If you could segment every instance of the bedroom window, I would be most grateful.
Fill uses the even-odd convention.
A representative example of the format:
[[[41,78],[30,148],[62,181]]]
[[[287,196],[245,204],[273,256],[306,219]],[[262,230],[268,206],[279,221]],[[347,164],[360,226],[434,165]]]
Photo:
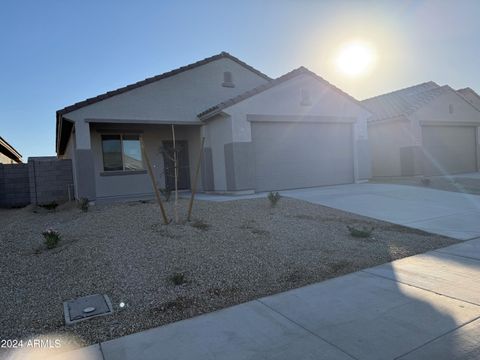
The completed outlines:
[[[143,163],[140,143],[140,139],[138,135],[102,135],[102,147],[104,171],[128,171],[143,170]]]

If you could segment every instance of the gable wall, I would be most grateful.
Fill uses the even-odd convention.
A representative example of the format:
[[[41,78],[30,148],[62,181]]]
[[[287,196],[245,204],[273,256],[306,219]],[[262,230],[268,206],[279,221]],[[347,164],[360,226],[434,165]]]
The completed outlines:
[[[66,114],[65,117],[76,122],[76,129],[77,147],[83,149],[89,149],[90,145],[88,124],[83,123],[85,119],[104,119],[127,120],[132,123],[136,121],[199,122],[197,114],[214,105],[267,82],[264,78],[254,73],[232,60],[226,58],[222,58],[162,80],[126,92]],[[235,87],[231,88],[222,86],[224,71],[231,71]]]
[[[439,96],[418,110],[409,117],[415,120],[420,121],[451,122],[476,122],[480,124],[480,111],[477,110],[453,90],[451,90]],[[449,108],[449,104],[453,105],[453,113],[450,115]]]
[[[402,162],[401,158],[403,149],[413,148],[415,144],[415,135],[411,123],[406,117],[402,120],[379,123],[371,123],[368,128],[369,136],[369,143],[371,151],[372,163],[372,174],[374,177],[395,176],[402,176]]]
[[[459,91],[464,98],[466,98],[466,100],[478,109],[480,109],[480,98],[473,90],[469,89],[464,89],[461,91]]]
[[[367,118],[371,116],[369,112],[352,100],[336,91],[327,84],[320,81],[311,75],[303,74],[296,77],[230,107],[224,110],[232,118],[232,143],[251,143],[252,139],[250,118],[257,116],[274,116],[283,117],[288,121],[292,119],[310,121],[319,121],[311,117],[323,117],[332,121],[339,121],[347,119],[354,121],[353,128],[353,139],[355,179],[368,179],[371,175],[371,166],[370,153],[368,145]],[[311,105],[302,105],[302,90],[306,91],[309,95]],[[244,151],[236,154],[236,158],[246,157],[249,153],[248,148],[244,147]],[[241,171],[237,168],[237,173],[245,172],[246,170]]]
[[[247,114],[281,116],[287,115],[300,116],[325,116],[353,118],[358,119],[355,126],[358,137],[367,138],[366,122],[366,118],[370,116],[367,110],[356,104],[351,100],[335,91],[329,86],[321,82],[310,75],[304,74],[283,83],[232,106],[224,111],[233,117],[233,141],[239,142],[244,141],[251,141],[251,131],[250,124],[247,120]],[[311,106],[305,106],[301,105],[302,97],[302,89],[307,90],[310,96]]]
[[[69,113],[65,116],[76,121],[91,118],[121,119],[130,120],[153,120],[198,122],[196,115],[209,107],[267,82],[268,81],[230,59],[223,58],[150,84],[143,86]],[[232,72],[235,88],[222,87],[223,74],[226,70]]]

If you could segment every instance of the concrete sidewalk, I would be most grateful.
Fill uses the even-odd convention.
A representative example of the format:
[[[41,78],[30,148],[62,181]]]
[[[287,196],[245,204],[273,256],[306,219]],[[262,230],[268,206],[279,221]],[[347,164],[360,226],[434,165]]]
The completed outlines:
[[[373,218],[462,240],[468,240],[480,237],[480,196],[420,187],[389,184],[353,184],[316,188],[281,191],[282,195],[314,203]]]
[[[480,256],[480,240],[473,240],[435,251],[403,259],[323,282],[260,299],[208,314],[105,342],[85,349],[91,359],[121,360],[132,359],[193,359],[197,360],[216,359],[380,359],[480,359]]]

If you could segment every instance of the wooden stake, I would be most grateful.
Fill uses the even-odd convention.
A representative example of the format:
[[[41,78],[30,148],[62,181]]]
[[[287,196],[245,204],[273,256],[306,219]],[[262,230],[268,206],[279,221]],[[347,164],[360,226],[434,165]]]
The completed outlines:
[[[174,125],[172,123],[171,127],[172,129],[173,146],[173,150],[174,172],[174,176],[175,194],[174,209],[174,213],[175,223],[178,223],[178,174],[177,153],[175,135]]]
[[[202,137],[200,152],[194,175],[194,179],[191,191],[191,197],[190,199],[188,212],[187,221],[191,221],[191,215],[194,199],[195,194],[196,192],[197,180],[202,160],[204,147],[205,137]]]
[[[165,210],[162,203],[160,194],[156,180],[154,176],[148,156],[144,146],[143,139],[141,138],[140,140],[141,148],[147,167],[152,183],[154,190],[161,212],[164,224],[166,225],[170,222],[167,217]]]

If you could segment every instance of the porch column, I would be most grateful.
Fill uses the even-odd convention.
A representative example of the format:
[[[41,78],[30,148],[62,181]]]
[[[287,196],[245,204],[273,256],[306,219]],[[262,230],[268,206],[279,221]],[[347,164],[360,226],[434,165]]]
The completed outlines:
[[[91,142],[90,125],[84,120],[75,122],[75,137],[76,141],[75,158],[76,187],[75,192],[77,199],[86,198],[91,201],[94,201],[96,197],[94,165],[94,155],[91,146]]]

